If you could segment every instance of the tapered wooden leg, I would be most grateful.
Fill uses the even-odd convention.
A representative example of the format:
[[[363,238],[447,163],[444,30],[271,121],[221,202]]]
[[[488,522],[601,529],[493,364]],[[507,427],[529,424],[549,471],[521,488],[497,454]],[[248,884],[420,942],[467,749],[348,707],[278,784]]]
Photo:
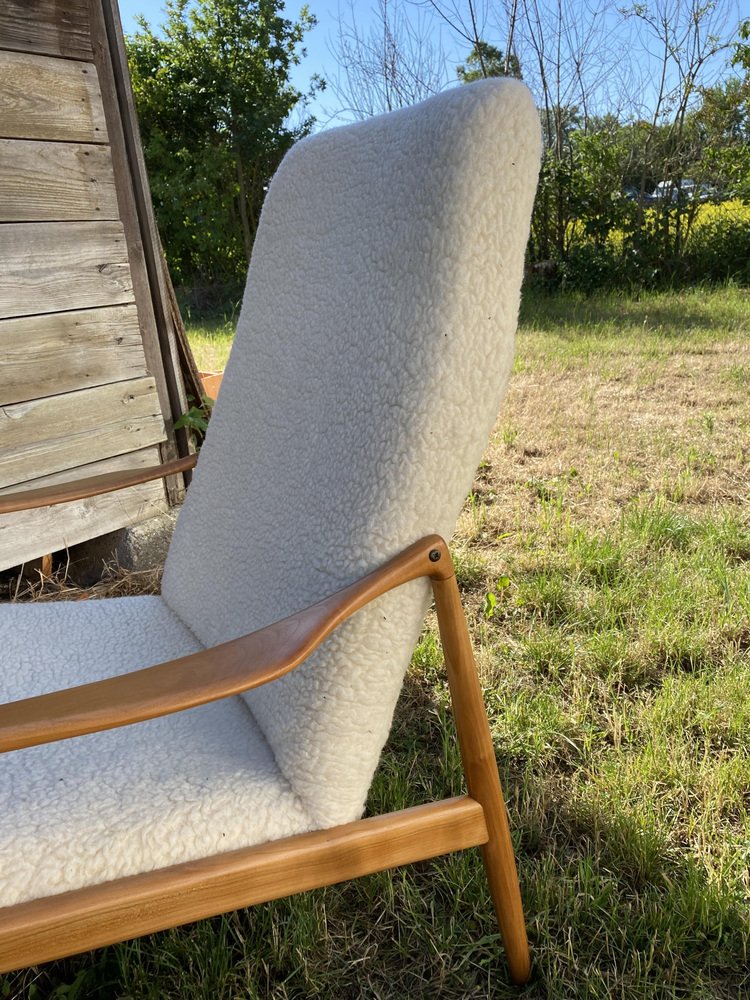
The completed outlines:
[[[519,986],[528,981],[530,974],[530,957],[517,873],[506,810],[499,779],[492,740],[468,631],[455,576],[443,580],[433,578],[432,583],[458,736],[469,794],[483,806],[490,841],[481,848],[488,880],[512,978]]]

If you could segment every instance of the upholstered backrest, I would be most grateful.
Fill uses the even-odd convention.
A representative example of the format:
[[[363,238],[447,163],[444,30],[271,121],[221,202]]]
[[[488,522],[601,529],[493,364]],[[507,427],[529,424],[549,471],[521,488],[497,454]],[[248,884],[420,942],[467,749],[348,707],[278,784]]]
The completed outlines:
[[[235,341],[218,402],[167,560],[162,593],[169,604],[205,645],[215,644],[273,622],[344,586],[429,531],[450,536],[499,409],[511,366],[524,254],[540,156],[539,119],[528,91],[520,82],[493,80],[455,88],[414,107],[315,135],[297,144],[282,162],[268,194],[259,227]],[[376,602],[342,626],[309,661],[285,678],[245,697],[284,774],[321,825],[350,821],[361,812],[428,601],[428,585],[420,580]]]

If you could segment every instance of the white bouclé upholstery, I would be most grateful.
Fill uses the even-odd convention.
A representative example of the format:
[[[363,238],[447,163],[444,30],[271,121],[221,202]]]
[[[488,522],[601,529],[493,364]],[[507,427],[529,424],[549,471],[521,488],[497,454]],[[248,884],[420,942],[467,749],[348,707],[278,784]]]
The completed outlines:
[[[250,632],[330,594],[431,531],[449,537],[494,422],[511,368],[524,253],[540,155],[539,119],[526,87],[506,79],[458,87],[413,108],[316,135],[297,144],[280,167],[263,209],[234,346],[220,395],[168,556],[161,597],[0,608],[0,701],[158,662]],[[293,833],[345,822],[360,816],[427,603],[428,587],[422,580],[385,596],[347,621],[307,662],[283,679],[235,699],[139,725],[5,756],[0,764],[0,905]]]
[[[201,857],[311,828],[311,819],[280,774],[267,745],[241,699],[234,698],[140,724],[0,756],[0,906]],[[64,603],[0,606],[0,690],[5,701],[110,676],[194,652],[201,646],[159,597]]]
[[[259,229],[236,338],[221,395],[168,558],[163,590],[166,601],[207,645],[253,630],[297,610],[372,569],[421,536],[435,530],[449,538],[496,417],[511,367],[524,253],[540,154],[538,117],[526,86],[506,79],[451,90],[416,107],[320,134],[298,144],[285,159],[271,187]],[[285,775],[321,825],[349,821],[360,814],[425,610],[428,586],[418,582],[364,610],[299,670],[247,700]]]

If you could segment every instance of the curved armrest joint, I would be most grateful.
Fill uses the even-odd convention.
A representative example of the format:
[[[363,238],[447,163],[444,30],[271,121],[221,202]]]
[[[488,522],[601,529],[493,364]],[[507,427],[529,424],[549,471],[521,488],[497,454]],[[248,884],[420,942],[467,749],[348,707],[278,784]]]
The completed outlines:
[[[349,586],[295,614],[248,635],[196,653],[124,675],[18,701],[0,706],[0,753],[122,726],[183,710],[264,685],[290,672],[317,648],[336,626],[369,602],[400,585],[422,577],[445,581],[454,575],[449,549],[441,536],[433,535],[421,539],[374,571]]]

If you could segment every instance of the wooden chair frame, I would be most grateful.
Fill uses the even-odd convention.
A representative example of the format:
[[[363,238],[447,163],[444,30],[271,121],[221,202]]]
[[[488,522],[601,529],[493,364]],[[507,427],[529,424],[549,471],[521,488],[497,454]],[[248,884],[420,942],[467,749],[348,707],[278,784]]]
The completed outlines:
[[[428,576],[432,586],[468,794],[124,878],[0,909],[0,973],[26,967],[243,907],[474,846],[480,847],[512,979],[522,985],[530,976],[530,959],[516,866],[490,731],[450,553],[442,537],[426,536],[360,580],[296,614],[244,637],[168,662],[120,676],[0,706],[0,753],[125,725],[186,709],[260,686],[293,670],[343,621],[375,597],[412,580]],[[0,497],[0,513],[90,496],[187,469],[195,465],[195,455],[158,467],[96,477],[82,482]]]

